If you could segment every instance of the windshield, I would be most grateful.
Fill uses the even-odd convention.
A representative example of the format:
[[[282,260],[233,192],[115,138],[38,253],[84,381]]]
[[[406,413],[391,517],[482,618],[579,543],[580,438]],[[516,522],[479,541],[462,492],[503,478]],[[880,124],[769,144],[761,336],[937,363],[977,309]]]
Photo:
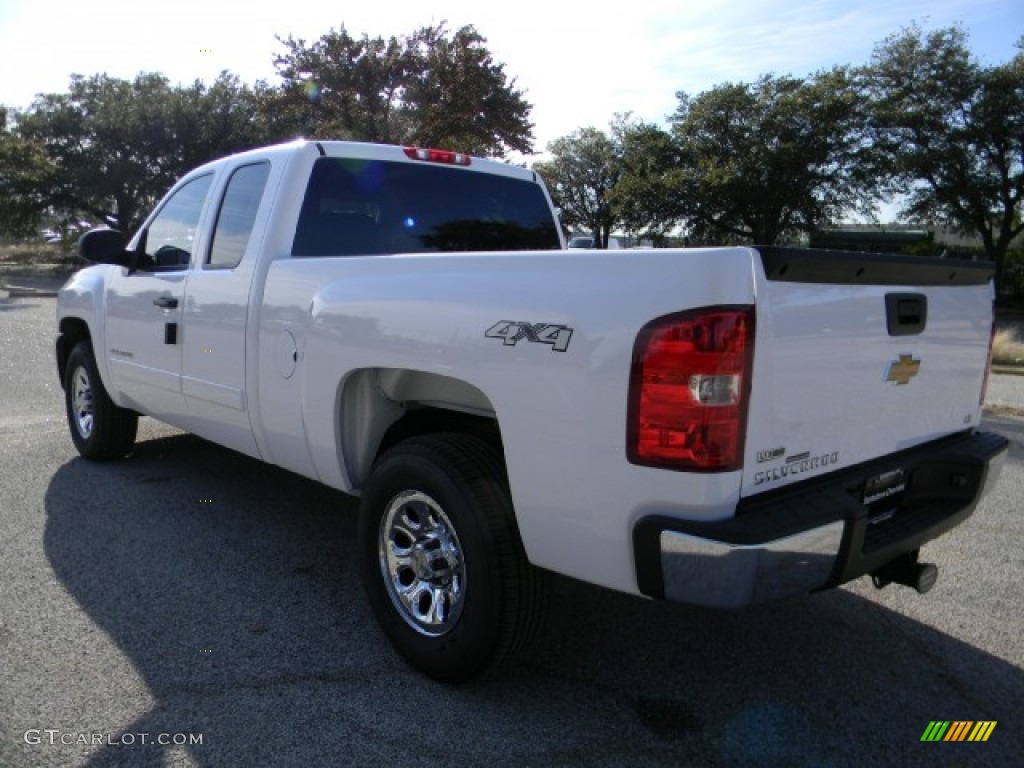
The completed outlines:
[[[541,186],[529,181],[435,165],[322,157],[316,162],[306,191],[292,249],[294,256],[365,255],[407,252],[541,250],[561,248],[554,219]]]

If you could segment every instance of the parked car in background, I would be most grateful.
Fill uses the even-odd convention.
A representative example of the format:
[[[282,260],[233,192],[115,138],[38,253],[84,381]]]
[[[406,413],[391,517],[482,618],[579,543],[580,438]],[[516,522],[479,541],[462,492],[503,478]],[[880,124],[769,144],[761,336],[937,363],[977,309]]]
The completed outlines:
[[[571,237],[568,242],[568,248],[573,249],[591,249],[599,246],[595,246],[595,237],[581,235]],[[607,249],[620,249],[623,247],[618,238],[609,236]]]

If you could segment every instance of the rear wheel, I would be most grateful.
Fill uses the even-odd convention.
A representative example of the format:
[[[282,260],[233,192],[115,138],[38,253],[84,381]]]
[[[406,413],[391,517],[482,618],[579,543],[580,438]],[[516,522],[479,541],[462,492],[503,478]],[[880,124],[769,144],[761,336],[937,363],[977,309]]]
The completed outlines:
[[[99,375],[92,347],[89,342],[83,341],[74,346],[69,356],[65,370],[65,395],[67,418],[72,439],[78,451],[83,457],[94,460],[109,460],[123,457],[131,450],[136,438],[138,415],[133,411],[116,406],[110,398]]]
[[[377,461],[362,499],[359,526],[359,545],[363,582],[377,620],[397,650],[419,671],[443,682],[464,682],[485,673],[525,645],[537,629],[544,606],[548,575],[528,563],[520,540],[501,460],[488,442],[465,434],[442,434],[409,439],[393,447]]]

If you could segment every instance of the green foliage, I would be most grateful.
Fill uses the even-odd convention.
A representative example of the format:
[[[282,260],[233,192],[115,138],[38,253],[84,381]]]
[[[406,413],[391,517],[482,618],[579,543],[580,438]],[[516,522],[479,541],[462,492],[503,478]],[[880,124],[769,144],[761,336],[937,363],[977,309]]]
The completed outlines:
[[[610,193],[611,202],[618,219],[627,231],[663,243],[668,235],[685,217],[681,189],[685,157],[679,146],[668,132],[653,124],[636,123],[624,126],[621,133],[622,145],[621,174]]]
[[[765,75],[753,83],[724,83],[694,97],[682,92],[668,130],[618,115],[607,132],[584,127],[549,144],[550,161],[534,165],[547,182],[565,225],[592,233],[603,245],[615,227],[662,242],[680,227],[691,242],[771,242],[818,229],[853,211],[867,214],[882,195],[905,194],[905,217],[929,225],[942,224],[980,237],[987,256],[999,264],[1001,286],[1022,273],[1005,254],[1024,229],[1024,50],[1006,64],[984,67],[970,55],[965,33],[957,27],[927,32],[914,25],[880,42],[869,64],[857,70],[842,67],[805,77]],[[226,71],[211,85],[171,86],[162,74],[142,73],[130,81],[102,75],[72,76],[67,93],[43,94],[21,113],[0,106],[0,233],[25,234],[38,229],[42,220],[114,220],[127,232],[182,173],[214,157],[300,135],[452,148],[483,156],[532,151],[531,106],[488,51],[485,39],[470,25],[451,31],[443,22],[400,37],[353,37],[343,26],[310,43],[288,37],[274,61],[283,84],[248,86]]]
[[[0,187],[0,196],[28,201],[37,216],[46,207],[104,222],[115,222],[122,231],[130,232],[156,200],[187,170],[221,155],[263,143],[254,94],[235,77],[224,72],[210,88],[199,82],[187,88],[171,87],[164,75],[142,72],[132,82],[103,75],[72,76],[68,93],[40,95],[26,112],[19,114],[8,147],[30,150],[34,159],[31,176],[19,180],[12,193]],[[8,167],[0,157],[0,168]]]
[[[532,151],[532,126],[528,119],[531,107],[487,51],[484,38],[469,26],[450,32],[443,23],[402,38],[353,38],[344,30],[329,33],[311,45],[288,38],[285,53],[274,60],[284,81],[279,89],[260,82],[251,88],[226,71],[212,83],[173,87],[162,74],[142,72],[131,82],[103,75],[72,75],[67,93],[40,94],[28,110],[13,115],[0,107],[0,231],[23,234],[37,229],[44,213],[114,223],[127,233],[183,173],[216,157],[300,135],[449,147],[480,155]]]
[[[988,256],[1002,266],[1012,239],[1024,231],[1021,202],[1024,197],[1024,52],[1005,65],[984,67],[971,57],[963,30],[956,27],[927,32],[915,25],[880,42],[862,76],[872,96],[872,129],[875,148],[886,172],[909,197],[903,215],[915,220],[946,224],[964,233],[974,233],[980,236]]]
[[[393,144],[407,132],[408,119],[402,98],[409,75],[402,45],[397,39],[353,38],[342,25],[340,31],[331,31],[309,45],[302,39],[279,40],[287,49],[286,53],[275,56],[274,63],[283,82],[275,108],[306,137],[350,139]]]
[[[449,35],[443,24],[421,29],[412,38],[414,54],[412,58],[414,78],[406,92],[406,101],[410,105],[413,126],[412,143],[421,146],[451,147],[473,154],[503,156],[509,151],[532,152],[532,123],[528,120],[532,108],[514,82],[507,80],[503,65],[495,63],[485,46],[486,40],[471,26],[462,27]]]
[[[49,263],[56,261],[60,254],[59,248],[52,244],[37,242],[14,242],[8,243],[0,242],[0,265],[7,266],[13,265],[19,266],[42,262]]]
[[[798,231],[812,231],[850,211],[870,211],[873,192],[878,188],[864,132],[862,97],[847,70],[841,68],[804,78],[764,76],[753,84],[725,84],[692,98],[681,92],[670,133],[652,124],[622,123],[619,135],[619,177],[608,196],[616,219],[630,231],[661,241],[676,227],[685,227],[690,242],[717,243],[753,241],[767,245]]]
[[[21,236],[29,235],[38,228],[41,215],[46,206],[45,190],[53,184],[58,169],[49,159],[42,144],[4,131],[0,131],[0,232]]]
[[[274,106],[285,122],[304,135],[374,142],[446,147],[478,155],[503,156],[510,151],[529,153],[532,149],[531,106],[506,76],[503,65],[494,62],[483,37],[470,25],[450,32],[443,23],[422,28],[407,37],[352,37],[343,26],[311,43],[290,38],[280,41],[287,50],[274,58],[283,86]]]
[[[615,132],[610,136],[594,127],[581,128],[570,135],[555,140],[548,145],[551,161],[534,164],[533,168],[544,179],[565,227],[582,229],[592,234],[599,247],[607,247],[608,238],[617,221],[611,198],[611,192],[620,178],[622,170],[622,145]]]
[[[263,110],[263,101],[269,88],[261,81],[254,87],[247,86],[235,75],[224,70],[209,87],[199,80],[191,86],[177,89],[172,93],[174,146],[177,161],[182,173],[206,162],[230,154],[281,140],[288,137]]]
[[[857,161],[864,153],[859,94],[845,69],[835,69],[807,79],[766,75],[753,84],[724,84],[693,98],[679,92],[679,106],[672,120],[674,138],[678,145],[678,203],[691,231],[703,240],[731,236],[769,245],[792,231],[811,231],[835,219],[841,212],[868,208],[874,182]]]
[[[116,218],[123,229],[133,222],[143,205],[173,181],[175,173],[172,111],[167,80],[159,74],[141,74],[132,82],[96,75],[88,78],[78,75],[72,77],[68,93],[39,95],[28,112],[18,116],[18,131],[21,136],[40,145],[57,169],[49,188],[43,191],[49,206],[79,212],[101,221]]]

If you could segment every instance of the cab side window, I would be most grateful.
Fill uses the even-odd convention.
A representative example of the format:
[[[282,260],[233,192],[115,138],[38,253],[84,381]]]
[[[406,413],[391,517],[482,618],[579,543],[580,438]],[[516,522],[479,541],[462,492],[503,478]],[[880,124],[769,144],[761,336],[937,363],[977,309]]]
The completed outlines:
[[[223,196],[206,265],[209,268],[231,269],[238,265],[243,258],[263,195],[270,169],[269,162],[241,166],[233,172]]]
[[[213,176],[209,174],[193,179],[178,189],[162,208],[148,226],[145,235],[145,249],[140,261],[140,268],[163,271],[187,268],[191,258],[203,206],[209,202],[208,195]]]

